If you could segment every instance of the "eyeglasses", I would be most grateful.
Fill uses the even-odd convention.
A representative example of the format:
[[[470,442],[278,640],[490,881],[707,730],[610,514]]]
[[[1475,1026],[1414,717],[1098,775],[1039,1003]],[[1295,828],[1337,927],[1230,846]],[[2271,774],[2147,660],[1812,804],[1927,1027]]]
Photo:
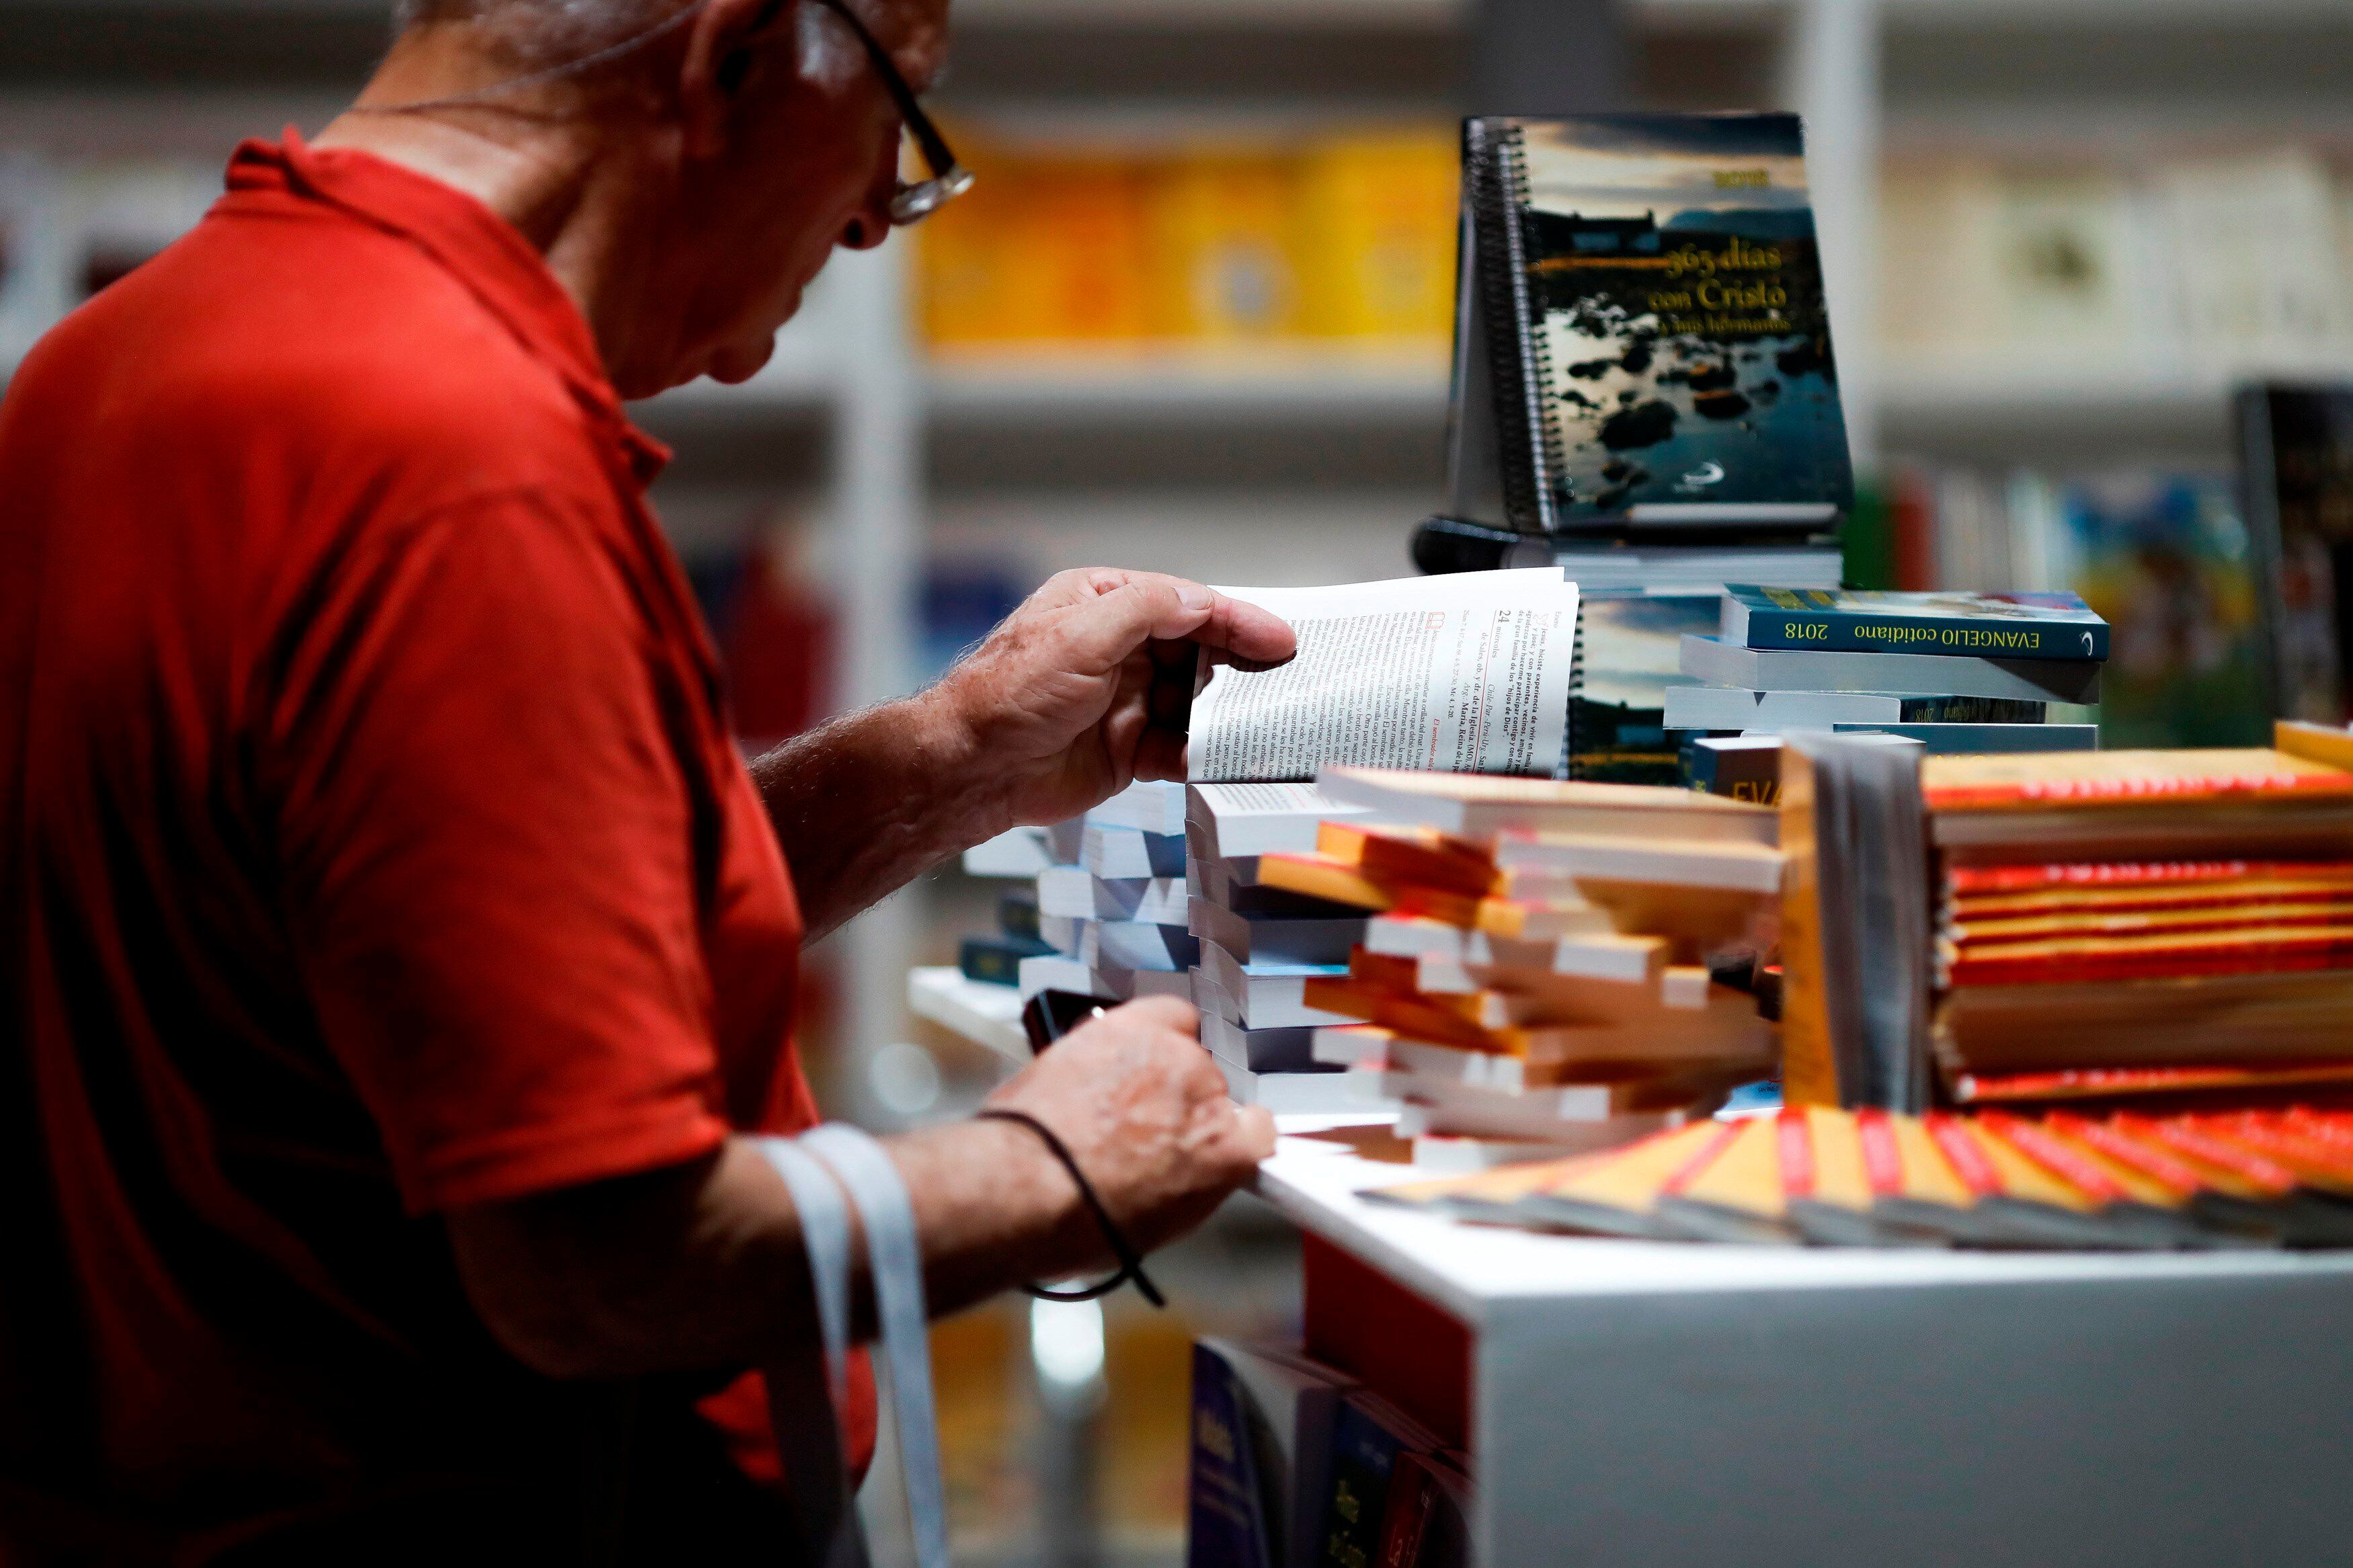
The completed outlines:
[[[971,187],[975,176],[960,163],[934,122],[923,110],[915,93],[884,47],[844,0],[815,0],[844,21],[858,37],[917,146],[931,177],[915,182],[900,181],[889,207],[892,225],[906,227],[923,219]]]

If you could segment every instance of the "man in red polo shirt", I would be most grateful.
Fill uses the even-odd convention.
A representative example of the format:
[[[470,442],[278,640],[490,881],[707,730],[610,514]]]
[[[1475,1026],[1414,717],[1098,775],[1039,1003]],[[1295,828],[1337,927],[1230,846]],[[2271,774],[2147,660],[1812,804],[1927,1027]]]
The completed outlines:
[[[619,401],[707,374],[749,376],[834,244],[867,247],[947,191],[897,186],[900,126],[942,57],[942,0],[427,0],[356,106],[319,137],[239,149],[222,201],[192,236],[78,312],[34,350],[0,405],[0,1563],[676,1561],[786,1548],[755,1370],[805,1356],[814,1329],[803,1245],[786,1192],[743,1134],[804,1128],[818,1115],[788,1047],[798,946],[943,857],[1010,824],[1068,817],[1137,776],[1181,776],[1182,742],[1165,681],[1198,644],[1254,662],[1289,657],[1285,627],[1191,583],[1107,570],[1057,577],[934,690],[840,721],[746,769],[731,747],[708,640],[642,496],[663,454],[626,423]],[[1198,1222],[1268,1148],[1266,1119],[1228,1102],[1178,1005],[1127,1007],[1081,1031],[999,1094],[1060,1131],[1122,1223],[1147,1245]],[[1026,1129],[988,1121],[892,1141],[916,1209],[936,1310],[1094,1262],[1103,1246],[1070,1179]],[[871,1428],[870,1383],[849,1414],[855,1444]]]

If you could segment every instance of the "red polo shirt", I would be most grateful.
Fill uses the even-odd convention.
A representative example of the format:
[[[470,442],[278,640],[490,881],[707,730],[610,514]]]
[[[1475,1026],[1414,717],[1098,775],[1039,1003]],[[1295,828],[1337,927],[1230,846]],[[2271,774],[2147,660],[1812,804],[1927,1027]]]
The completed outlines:
[[[504,1552],[511,1562],[561,1562],[617,1531],[649,1555],[685,1560],[765,1507],[693,1407],[733,1374],[612,1386],[542,1379],[494,1344],[464,1298],[438,1211],[652,1169],[708,1153],[733,1129],[797,1130],[815,1110],[788,1045],[800,921],[774,833],[726,730],[714,661],[684,582],[642,499],[665,454],[627,425],[577,308],[522,236],[468,196],[363,153],[308,150],[293,136],[238,151],[225,197],[192,235],[73,315],[31,353],[0,403],[0,1560],[418,1561]]]

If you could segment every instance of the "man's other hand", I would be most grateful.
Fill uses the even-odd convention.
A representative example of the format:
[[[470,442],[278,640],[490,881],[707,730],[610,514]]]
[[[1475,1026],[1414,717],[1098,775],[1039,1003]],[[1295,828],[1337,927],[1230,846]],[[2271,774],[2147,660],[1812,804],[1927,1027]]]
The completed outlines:
[[[1185,732],[1203,647],[1217,660],[1256,668],[1282,664],[1293,656],[1296,641],[1288,626],[1268,612],[1184,579],[1113,568],[1065,572],[1051,578],[925,696],[971,741],[974,785],[997,793],[1007,825],[1051,823],[1077,816],[1137,779],[1181,779],[1186,775]]]
[[[1229,1099],[1224,1079],[1195,1037],[1197,1013],[1182,1001],[1163,996],[1124,1005],[1072,1032],[989,1097],[988,1105],[1025,1111],[1059,1134],[1117,1223],[1139,1248],[1148,1250],[1198,1225],[1273,1152],[1273,1122],[1263,1108],[1238,1106]],[[1073,1225],[1090,1233],[1095,1228],[1072,1194]],[[1058,1168],[1048,1179],[1067,1185]]]

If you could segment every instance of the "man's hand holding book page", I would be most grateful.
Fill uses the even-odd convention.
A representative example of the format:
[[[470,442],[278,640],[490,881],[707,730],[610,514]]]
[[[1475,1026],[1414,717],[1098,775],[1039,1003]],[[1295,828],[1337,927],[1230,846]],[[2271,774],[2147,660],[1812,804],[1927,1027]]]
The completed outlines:
[[[1554,777],[1564,766],[1577,623],[1577,588],[1558,568],[1535,568],[1305,588],[1220,588],[1219,594],[1261,606],[1291,625],[1299,638],[1297,658],[1271,671],[1209,665],[1192,715],[1187,776],[1194,782],[1255,782],[1308,779],[1327,763]]]

